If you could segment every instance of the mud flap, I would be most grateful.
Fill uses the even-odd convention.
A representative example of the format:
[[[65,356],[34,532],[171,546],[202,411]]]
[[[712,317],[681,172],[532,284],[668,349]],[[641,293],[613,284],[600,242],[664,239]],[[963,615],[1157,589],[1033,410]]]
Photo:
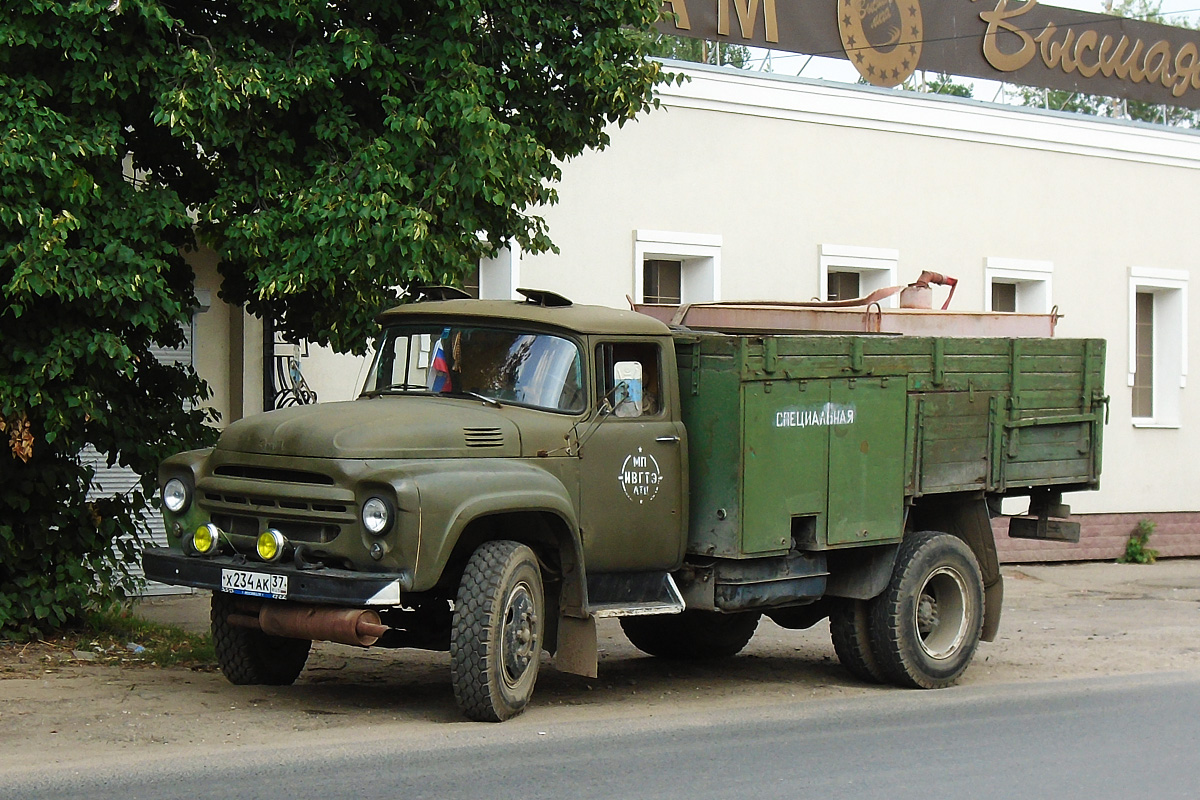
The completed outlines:
[[[984,614],[981,639],[988,642],[994,641],[998,633],[1003,603],[1003,576],[998,576],[995,582],[984,588]]]
[[[554,656],[554,665],[559,671],[594,678],[598,676],[598,647],[595,617],[590,615],[585,618],[570,617],[565,615],[558,618],[558,629],[557,650]]]

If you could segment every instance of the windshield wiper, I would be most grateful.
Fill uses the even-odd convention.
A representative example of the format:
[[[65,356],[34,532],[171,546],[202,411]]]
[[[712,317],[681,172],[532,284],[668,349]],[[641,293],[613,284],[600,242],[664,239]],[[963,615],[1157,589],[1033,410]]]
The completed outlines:
[[[458,390],[449,392],[444,394],[467,396],[481,401],[485,404],[490,405],[496,408],[503,408],[502,404],[496,398],[483,395],[474,391],[468,390]]]
[[[392,391],[407,391],[418,390],[424,392],[430,391],[426,385],[422,384],[395,383],[367,392],[363,392],[360,396],[367,397],[376,397]]]

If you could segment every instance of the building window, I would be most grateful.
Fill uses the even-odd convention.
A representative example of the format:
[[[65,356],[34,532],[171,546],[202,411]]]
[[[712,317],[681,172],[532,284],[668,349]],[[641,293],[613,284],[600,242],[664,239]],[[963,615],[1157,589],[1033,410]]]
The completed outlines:
[[[994,312],[1017,312],[1017,285],[1013,283],[992,282],[991,287],[991,305],[990,310]]]
[[[828,273],[826,300],[834,301],[849,300],[860,297],[860,275],[856,272],[836,272],[832,271]]]
[[[1153,361],[1154,295],[1148,292],[1135,292],[1134,351],[1134,381],[1132,389],[1132,413],[1134,418],[1153,418]]]
[[[1131,416],[1136,427],[1179,427],[1181,421],[1182,391],[1186,386],[1187,360],[1187,341],[1186,318],[1188,275],[1187,271],[1134,268],[1130,270],[1129,303],[1129,336],[1128,385],[1131,391]]]
[[[477,264],[473,270],[468,275],[464,277],[462,289],[473,298],[480,299],[480,279],[481,267]]]
[[[646,259],[643,263],[643,302],[651,304],[680,305],[682,297],[681,287],[682,271],[682,260]]]
[[[986,258],[985,263],[985,310],[995,312],[1015,312],[1031,314],[1046,314],[1052,311],[1051,281],[1054,263],[1046,261],[1000,258]]]
[[[635,235],[634,262],[634,286],[635,302],[675,305],[719,301],[722,237],[718,235],[685,233],[649,230],[636,230]]]
[[[877,290],[897,285],[898,250],[822,244],[819,248],[820,288],[817,297],[824,300],[845,300],[865,296]],[[880,301],[883,307],[895,307],[895,296]]]

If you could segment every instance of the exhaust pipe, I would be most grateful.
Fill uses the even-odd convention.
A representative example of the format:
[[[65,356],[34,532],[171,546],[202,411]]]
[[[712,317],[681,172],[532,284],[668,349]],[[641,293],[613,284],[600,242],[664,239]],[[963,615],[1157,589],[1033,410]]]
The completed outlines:
[[[261,631],[269,635],[289,638],[328,641],[355,646],[368,647],[376,643],[389,628],[382,624],[379,614],[373,610],[277,603],[263,603],[256,614],[230,614],[226,620],[232,625]]]

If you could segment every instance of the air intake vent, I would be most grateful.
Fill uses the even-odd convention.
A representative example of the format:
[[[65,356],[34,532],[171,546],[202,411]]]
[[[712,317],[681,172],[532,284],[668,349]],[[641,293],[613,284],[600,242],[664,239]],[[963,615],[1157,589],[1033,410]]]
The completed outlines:
[[[331,476],[304,471],[263,467],[236,465],[224,465],[216,468],[213,473],[218,476],[240,478],[253,480],[318,485],[334,485],[334,480]]]
[[[498,428],[490,427],[481,427],[477,428],[463,428],[466,447],[501,447],[504,443],[504,439],[502,431]]]

